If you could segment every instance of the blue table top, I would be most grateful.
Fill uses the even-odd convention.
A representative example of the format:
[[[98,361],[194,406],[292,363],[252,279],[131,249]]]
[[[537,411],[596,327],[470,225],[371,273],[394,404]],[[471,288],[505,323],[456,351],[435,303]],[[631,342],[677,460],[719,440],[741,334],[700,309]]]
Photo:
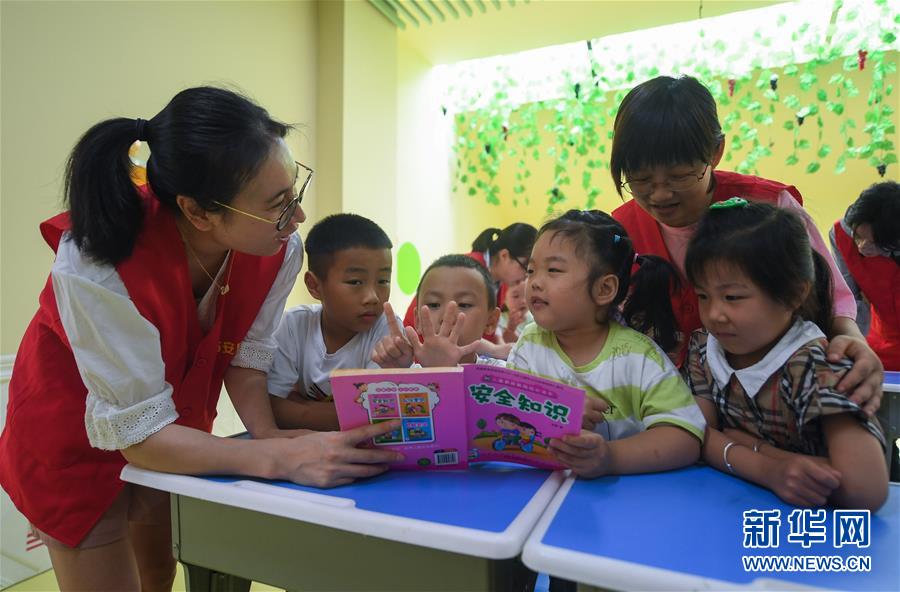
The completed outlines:
[[[894,371],[884,371],[884,384],[893,386],[900,387],[900,372]]]
[[[769,491],[707,467],[690,467],[682,470],[663,473],[576,481],[541,541],[545,545],[742,585],[760,578],[788,581],[811,586],[853,590],[900,590],[900,487],[892,486],[888,502],[871,520],[870,547],[846,546],[835,548],[832,543],[833,511],[827,510],[827,543],[813,543],[807,550],[801,544],[787,541],[789,531],[788,516],[794,508],[785,504]],[[741,555],[760,555],[871,556],[871,573],[745,572]],[[781,510],[780,547],[765,549],[744,549],[743,510]]]
[[[379,476],[344,486],[328,489],[303,486],[284,481],[259,481],[270,485],[324,495],[353,499],[357,508],[390,515],[492,532],[504,532],[549,477],[551,472],[508,463],[478,463],[463,471],[390,471]],[[245,478],[219,477],[204,477],[211,481],[222,483],[252,480]]]

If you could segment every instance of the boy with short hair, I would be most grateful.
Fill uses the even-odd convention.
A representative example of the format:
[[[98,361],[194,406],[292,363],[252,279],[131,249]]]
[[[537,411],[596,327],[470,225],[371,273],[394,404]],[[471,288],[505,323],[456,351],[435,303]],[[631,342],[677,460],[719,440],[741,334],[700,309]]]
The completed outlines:
[[[372,359],[384,368],[408,368],[414,361],[425,367],[445,366],[475,362],[501,366],[513,344],[495,344],[483,339],[482,334],[494,334],[500,314],[493,288],[493,281],[487,269],[479,262],[465,255],[445,255],[434,261],[423,274],[416,292],[417,301],[421,306],[416,312],[416,329],[389,322],[390,334],[377,343]],[[390,305],[385,305],[386,316],[393,313]]]
[[[332,370],[340,368],[378,368],[370,358],[373,348],[389,331],[382,308],[390,295],[392,263],[390,238],[375,222],[361,216],[343,213],[328,216],[312,227],[305,240],[309,269],[303,278],[309,293],[322,303],[297,306],[286,311],[275,336],[278,345],[268,379],[268,387],[275,417],[279,427],[324,430],[338,429],[329,376]]]

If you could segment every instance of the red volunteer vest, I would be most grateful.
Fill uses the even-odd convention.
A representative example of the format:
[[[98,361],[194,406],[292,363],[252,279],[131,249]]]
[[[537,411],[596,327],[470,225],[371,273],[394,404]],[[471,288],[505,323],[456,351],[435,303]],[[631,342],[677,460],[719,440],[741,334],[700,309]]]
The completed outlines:
[[[900,371],[900,266],[888,257],[864,257],[859,253],[853,240],[838,221],[834,226],[835,242],[852,276],[870,304],[871,320],[867,341],[882,361],[886,370]]]
[[[723,171],[714,171],[715,183],[712,202],[718,202],[736,196],[756,201],[763,201],[775,204],[780,193],[786,190],[802,205],[802,197],[795,187],[786,185],[758,177]],[[666,247],[657,222],[632,199],[616,209],[612,214],[626,229],[638,254],[647,254],[660,256],[672,263],[671,257]],[[701,327],[696,293],[686,280],[682,278],[682,288],[672,293],[672,305],[682,336],[688,336]],[[682,349],[688,340],[681,338]],[[679,359],[683,360],[684,348]]]
[[[41,530],[70,546],[76,546],[111,504],[124,485],[118,476],[126,461],[120,452],[91,448],[85,430],[86,392],[60,319],[50,278],[39,298],[39,308],[20,343],[10,383],[6,426],[0,438],[0,482],[18,509]],[[179,424],[210,432],[226,368],[257,315],[282,264],[285,248],[270,258],[234,253],[228,294],[218,297],[215,324],[205,336],[200,328],[183,244],[173,216],[145,187],[140,189],[144,196],[145,215],[142,229],[131,257],[117,265],[118,272],[140,314],[158,329],[166,381],[173,386]],[[70,225],[67,212],[43,222],[40,231],[55,252],[63,233]]]

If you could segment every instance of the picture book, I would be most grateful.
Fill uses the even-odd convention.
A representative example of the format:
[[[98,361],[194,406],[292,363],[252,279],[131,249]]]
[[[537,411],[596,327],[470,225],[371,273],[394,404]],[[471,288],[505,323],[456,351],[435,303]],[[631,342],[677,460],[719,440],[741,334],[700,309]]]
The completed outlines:
[[[580,432],[585,394],[583,390],[519,371],[487,365],[470,364],[461,367],[441,368],[337,370],[331,374],[332,390],[341,429],[345,430],[395,419],[400,421],[400,428],[373,440],[372,446],[391,447],[404,455],[406,459],[392,466],[402,469],[462,469],[470,462],[498,460],[515,462],[542,468],[560,468],[547,449],[550,439]]]
[[[466,419],[470,461],[510,461],[545,468],[562,468],[550,454],[547,447],[550,440],[568,434],[579,434],[581,429],[585,395],[584,390],[555,381],[538,377],[516,370],[485,365],[465,365]]]
[[[373,440],[374,446],[389,447],[403,454],[406,458],[392,468],[458,469],[466,467],[468,458],[467,436],[464,427],[466,404],[464,393],[464,368],[341,370],[331,372],[332,390],[341,430],[398,419],[401,423],[400,428]]]

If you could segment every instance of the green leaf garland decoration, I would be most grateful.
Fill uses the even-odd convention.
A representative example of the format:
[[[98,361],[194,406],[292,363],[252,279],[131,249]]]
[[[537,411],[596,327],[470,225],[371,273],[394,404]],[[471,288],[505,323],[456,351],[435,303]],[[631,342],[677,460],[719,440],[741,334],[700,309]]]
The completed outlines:
[[[896,47],[897,3],[870,0],[867,10],[876,14],[880,29],[873,33],[858,11],[845,9],[841,0],[835,1],[828,35],[824,39],[806,22],[790,33],[793,43],[789,51],[778,50],[784,67],[761,67],[762,57],[753,58],[751,72],[727,72],[711,60],[725,55],[725,64],[752,50],[747,44],[731,47],[720,39],[708,44],[701,29],[697,40],[705,49],[677,59],[675,71],[691,73],[707,85],[722,111],[731,109],[720,121],[729,143],[724,159],[740,173],[758,173],[760,164],[772,156],[774,126],[793,133],[792,150],[784,162],[792,167],[804,162],[806,174],[842,174],[849,159],[865,159],[882,174],[887,166],[897,166],[894,92]],[[660,74],[658,66],[641,59],[642,47],[631,47],[627,58],[618,63],[601,63],[589,40],[586,44],[584,66],[564,73],[560,98],[514,104],[510,97],[519,84],[514,76],[500,72],[490,96],[476,96],[453,117],[456,139],[452,147],[456,157],[454,184],[471,197],[479,197],[496,206],[504,199],[526,204],[537,197],[546,201],[548,214],[569,207],[594,207],[602,192],[595,182],[608,174],[608,148],[617,107],[630,87]],[[781,17],[768,30],[753,32],[753,45],[764,53],[775,38],[788,35]],[[528,181],[532,168],[546,157],[553,163],[552,185],[540,188]],[[847,115],[846,101],[865,92],[866,106],[862,125]],[[516,172],[511,195],[502,195],[498,181],[502,167],[512,166]],[[823,144],[824,129],[837,127],[842,142],[838,145]],[[794,63],[795,46],[813,57],[804,63]],[[834,168],[822,167],[826,158],[834,160]],[[792,81],[789,95],[780,93]]]

